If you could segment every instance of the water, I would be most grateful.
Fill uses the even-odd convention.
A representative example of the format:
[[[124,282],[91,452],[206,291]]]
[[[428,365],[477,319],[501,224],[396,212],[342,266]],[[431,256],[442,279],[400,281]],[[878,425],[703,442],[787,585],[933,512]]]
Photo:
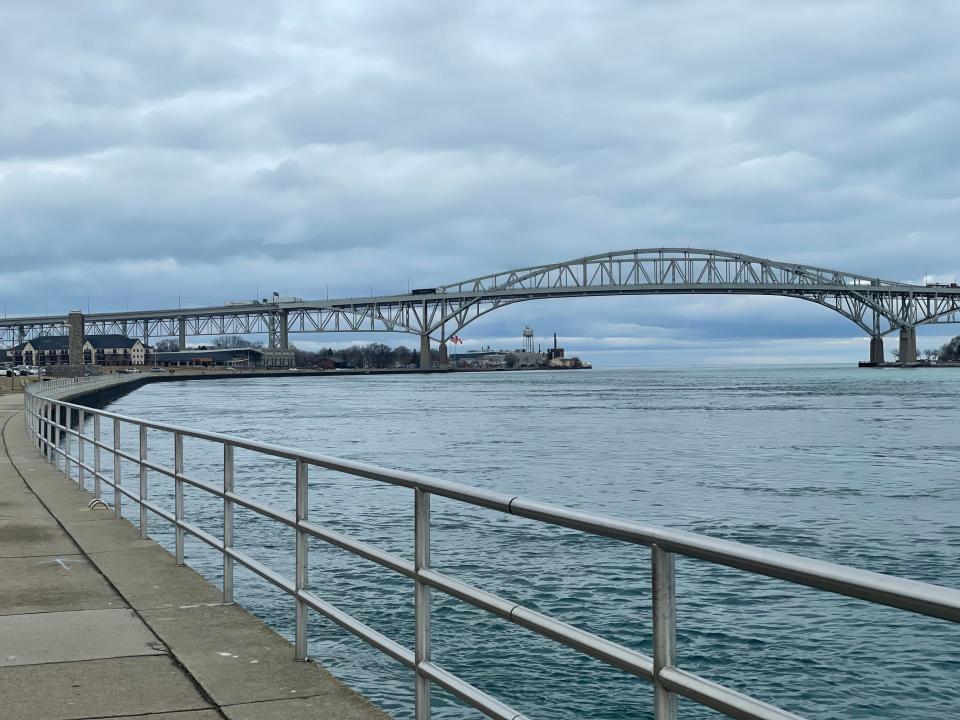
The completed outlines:
[[[956,476],[960,444],[960,371],[872,371],[847,368],[781,368],[740,370],[655,370],[255,379],[150,385],[110,405],[112,411],[299,447],[614,515],[688,530],[954,587],[960,586],[960,493]],[[680,666],[810,718],[956,718],[960,707],[960,626],[680,558],[678,565],[678,641]],[[649,551],[434,498],[433,561],[444,572],[642,651],[650,652]],[[651,686],[434,592],[434,660],[533,718],[650,718]],[[311,475],[311,519],[412,559],[412,492],[314,469]],[[412,583],[349,554],[312,543],[311,589],[406,646],[413,647]],[[412,717],[412,674],[318,616],[312,616],[310,655],[399,719]],[[294,466],[237,452],[237,490],[292,512]],[[238,509],[236,536],[239,547],[293,577],[293,535]],[[291,600],[238,568],[236,599],[290,638],[293,619]],[[223,452],[216,446],[186,441],[187,473],[219,483]],[[187,491],[187,517],[216,535],[222,531],[221,505],[192,489]],[[221,562],[198,542],[187,541],[188,561],[218,582]],[[480,716],[435,690],[435,717],[450,719]],[[151,495],[172,509],[168,480],[151,475]],[[169,439],[151,435],[151,458],[172,455]],[[720,716],[681,700],[683,718],[712,718]],[[170,548],[173,536],[157,519],[150,531]],[[123,447],[137,447],[132,431]]]

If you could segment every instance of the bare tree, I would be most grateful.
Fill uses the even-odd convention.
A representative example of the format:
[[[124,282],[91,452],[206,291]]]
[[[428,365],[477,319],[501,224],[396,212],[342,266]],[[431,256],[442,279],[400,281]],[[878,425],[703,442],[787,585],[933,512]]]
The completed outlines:
[[[399,364],[402,367],[410,364],[413,354],[411,350],[405,346],[401,345],[393,350],[393,355],[395,362]]]
[[[216,348],[224,348],[228,349],[241,348],[258,348],[263,346],[262,340],[251,341],[239,336],[233,335],[218,336],[212,341],[212,346]]]
[[[956,362],[960,361],[960,336],[957,336],[940,348],[938,352],[939,360],[943,362]]]

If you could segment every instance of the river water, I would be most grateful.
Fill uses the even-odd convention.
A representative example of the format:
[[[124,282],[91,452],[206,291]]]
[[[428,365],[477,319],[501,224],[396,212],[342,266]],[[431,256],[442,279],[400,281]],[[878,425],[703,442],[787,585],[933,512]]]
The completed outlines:
[[[639,521],[649,522],[954,587],[960,587],[960,371],[859,370],[852,368],[773,368],[592,371],[258,379],[154,384],[112,403],[111,411],[298,447],[462,482]],[[960,626],[680,558],[677,560],[679,666],[810,718],[845,718],[953,720],[960,715]],[[433,498],[433,564],[445,573],[645,652],[650,652],[649,550]],[[651,718],[651,686],[434,592],[434,659],[532,718]],[[412,492],[315,469],[311,474],[311,519],[412,559]],[[412,582],[315,541],[311,546],[311,589],[406,646],[413,647]],[[317,615],[311,615],[310,655],[397,718],[412,718],[412,674]],[[237,451],[236,490],[292,512],[294,472],[291,462],[272,462]],[[237,509],[237,546],[293,577],[293,534]],[[293,601],[238,567],[236,599],[290,638]],[[186,473],[219,483],[223,450],[187,440]],[[219,536],[222,505],[192,489],[187,492],[187,518]],[[187,541],[187,561],[218,582],[221,562],[199,542]],[[452,719],[480,716],[434,690],[435,717]],[[151,496],[172,509],[172,492],[165,477],[151,474]],[[168,438],[151,438],[151,459],[173,453]],[[721,717],[681,700],[683,718]],[[171,549],[173,534],[155,519],[150,532]],[[136,449],[132,431],[123,446]]]

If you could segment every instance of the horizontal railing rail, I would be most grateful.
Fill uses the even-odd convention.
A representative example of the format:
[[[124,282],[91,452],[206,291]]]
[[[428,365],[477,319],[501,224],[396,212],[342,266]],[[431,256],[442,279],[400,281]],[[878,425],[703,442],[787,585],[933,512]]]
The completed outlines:
[[[798,720],[798,716],[676,667],[676,590],[674,558],[679,555],[960,624],[960,590],[887,575],[698,534],[614,518],[439,479],[262,442],[111,413],[58,399],[64,388],[81,385],[83,390],[119,380],[97,378],[36,383],[25,394],[26,428],[39,449],[83,490],[89,476],[94,495],[100,499],[103,485],[111,489],[115,516],[121,517],[124,496],[138,505],[140,535],[147,538],[149,512],[174,526],[176,563],[184,564],[184,535],[197,538],[223,556],[223,601],[232,602],[234,563],[238,563],[295,599],[295,657],[307,660],[308,609],[314,610],[393,659],[414,670],[416,719],[430,718],[430,687],[435,684],[492,718],[515,720],[526,717],[431,660],[430,590],[436,590],[633,675],[653,682],[655,719],[676,719],[678,695],[732,717],[747,720]],[[430,499],[432,495],[594,535],[651,548],[653,655],[646,654],[586,631],[430,568]],[[308,590],[309,541],[312,537],[415,581],[414,649],[405,647]],[[414,496],[414,561],[312,522],[309,516],[309,469],[314,466],[413,490]],[[296,506],[293,514],[274,508],[234,491],[234,455],[240,449],[296,463]],[[234,508],[238,506],[296,531],[295,577],[287,577],[234,547]],[[222,483],[215,484],[187,475],[184,467],[183,438],[191,438],[223,446]],[[216,537],[184,518],[184,484],[223,501],[223,536]],[[173,468],[149,459],[148,429],[173,435]],[[149,472],[160,474],[174,482],[174,512],[149,500]],[[140,435],[137,455],[120,449],[121,427],[134,426]],[[137,465],[140,485],[133,489],[122,485],[121,461]],[[103,441],[103,423],[112,423],[112,445]],[[112,458],[112,474],[102,472],[102,453]],[[93,419],[93,435],[85,434],[87,418]],[[93,464],[87,459],[87,448],[93,452]]]

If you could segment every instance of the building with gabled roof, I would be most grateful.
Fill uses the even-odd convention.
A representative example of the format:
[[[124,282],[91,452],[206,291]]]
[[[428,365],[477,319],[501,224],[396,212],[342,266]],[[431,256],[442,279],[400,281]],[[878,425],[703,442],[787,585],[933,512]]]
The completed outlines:
[[[139,339],[133,339],[117,334],[85,336],[82,347],[84,364],[113,366],[124,365],[142,365],[146,364],[147,348]],[[69,365],[69,335],[52,335],[33,338],[14,347],[7,351],[7,360],[17,365],[42,366]]]

